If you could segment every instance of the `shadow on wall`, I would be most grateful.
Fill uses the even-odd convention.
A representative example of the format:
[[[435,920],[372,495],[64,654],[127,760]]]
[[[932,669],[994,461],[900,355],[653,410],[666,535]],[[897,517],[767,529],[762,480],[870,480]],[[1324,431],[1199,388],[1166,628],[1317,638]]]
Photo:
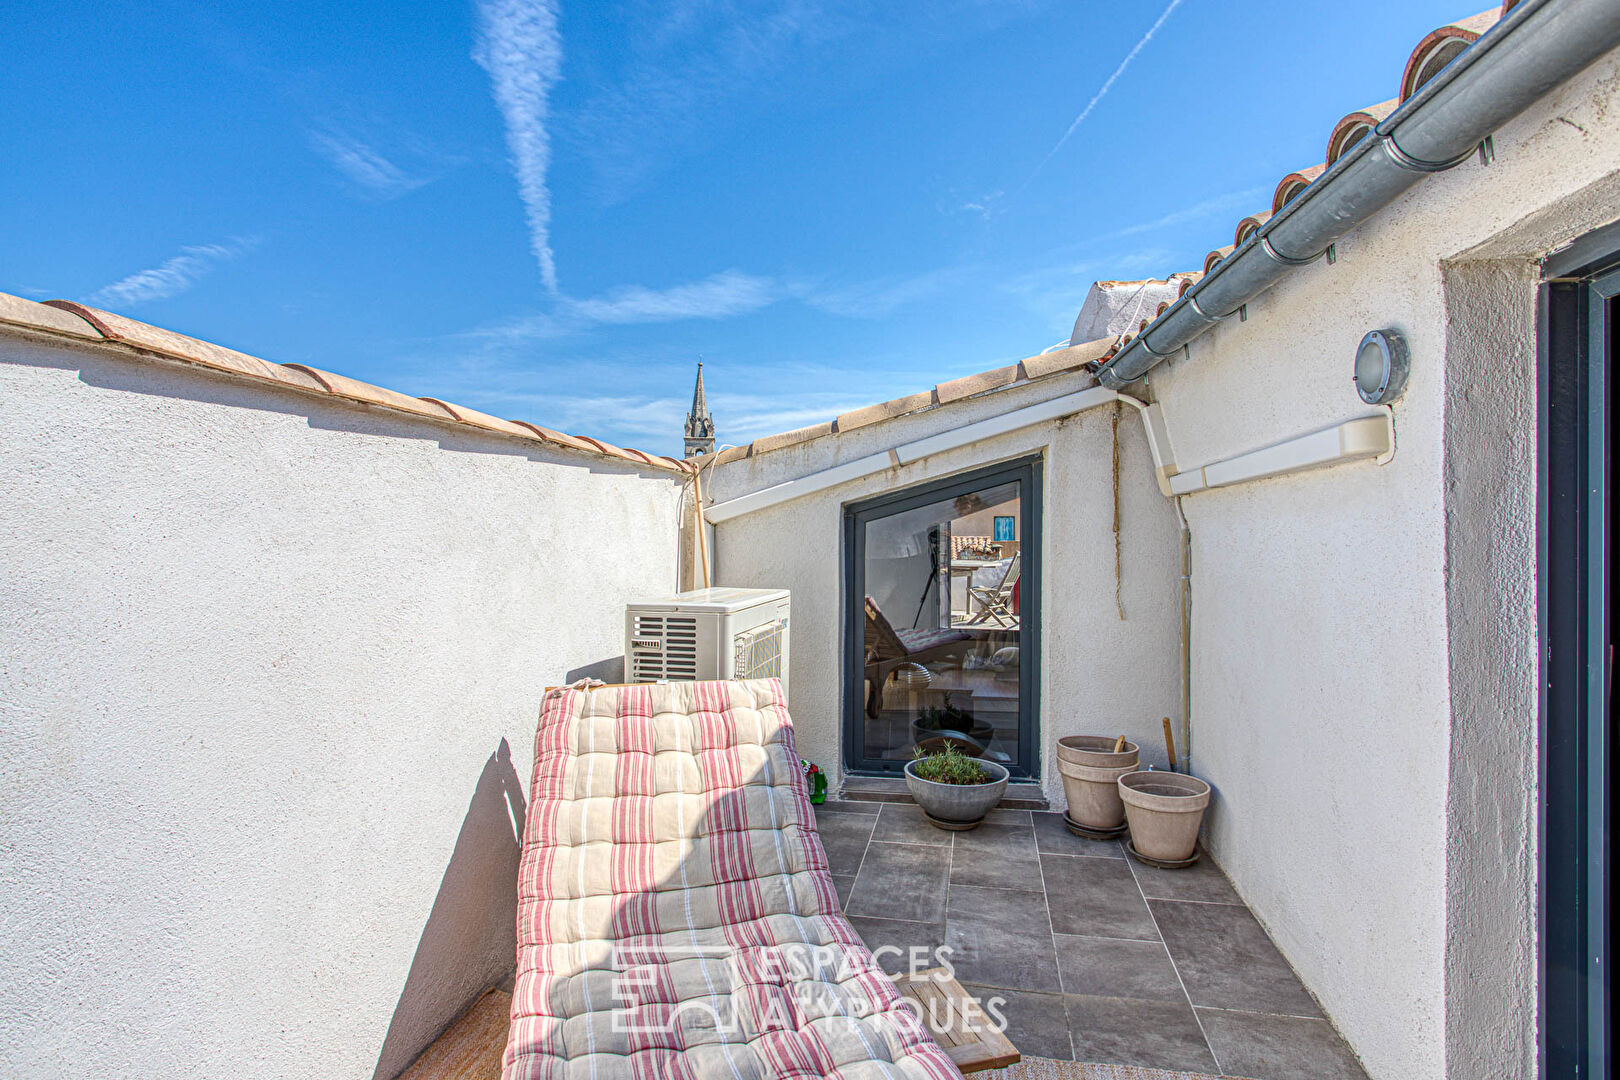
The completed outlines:
[[[511,976],[516,954],[517,882],[520,848],[527,807],[507,741],[503,739],[482,769],[466,816],[426,924],[379,1056],[373,1080],[391,1080],[407,1067],[483,990]]]
[[[582,679],[596,679],[610,685],[624,683],[625,657],[621,655],[608,658],[575,668],[566,673],[564,683],[569,686]]]

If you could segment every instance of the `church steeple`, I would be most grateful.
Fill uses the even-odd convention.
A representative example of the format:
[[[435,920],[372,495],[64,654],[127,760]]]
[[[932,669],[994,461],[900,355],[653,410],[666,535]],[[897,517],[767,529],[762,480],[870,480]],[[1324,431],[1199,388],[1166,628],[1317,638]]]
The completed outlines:
[[[715,442],[713,421],[707,406],[702,371],[702,363],[699,361],[691,409],[685,422],[685,457],[691,458],[713,452]]]

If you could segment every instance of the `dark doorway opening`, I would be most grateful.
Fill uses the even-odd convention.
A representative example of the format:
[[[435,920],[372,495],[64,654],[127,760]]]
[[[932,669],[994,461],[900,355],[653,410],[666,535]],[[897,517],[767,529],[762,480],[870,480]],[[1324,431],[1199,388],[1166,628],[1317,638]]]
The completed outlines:
[[[1030,458],[912,487],[848,506],[845,513],[843,725],[845,766],[854,773],[899,774],[917,750],[951,745],[1004,766],[1018,778],[1036,775],[1039,670],[1041,482],[1040,459]]]

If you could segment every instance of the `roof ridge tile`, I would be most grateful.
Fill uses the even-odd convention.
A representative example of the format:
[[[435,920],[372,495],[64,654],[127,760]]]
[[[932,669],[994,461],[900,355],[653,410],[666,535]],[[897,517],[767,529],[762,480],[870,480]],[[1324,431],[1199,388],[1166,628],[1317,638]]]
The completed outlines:
[[[0,323],[91,341],[103,341],[222,373],[407,413],[430,420],[467,425],[521,439],[536,440],[577,451],[614,458],[661,470],[688,473],[692,467],[676,459],[621,448],[605,442],[567,435],[525,422],[507,420],[432,397],[415,397],[301,363],[277,363],[81,303],[62,299],[36,303],[0,293]]]

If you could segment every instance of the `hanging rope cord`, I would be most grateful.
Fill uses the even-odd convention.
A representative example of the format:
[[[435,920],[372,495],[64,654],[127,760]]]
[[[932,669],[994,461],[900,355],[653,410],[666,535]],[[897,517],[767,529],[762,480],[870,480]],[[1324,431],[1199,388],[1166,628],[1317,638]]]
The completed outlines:
[[[703,507],[702,473],[713,467],[718,451],[714,454],[707,454],[697,459],[695,471],[689,475],[683,484],[681,498],[684,505],[690,492],[693,509],[693,524],[699,561],[699,566],[694,576],[701,574],[702,587],[711,588],[710,560],[704,526]]]

